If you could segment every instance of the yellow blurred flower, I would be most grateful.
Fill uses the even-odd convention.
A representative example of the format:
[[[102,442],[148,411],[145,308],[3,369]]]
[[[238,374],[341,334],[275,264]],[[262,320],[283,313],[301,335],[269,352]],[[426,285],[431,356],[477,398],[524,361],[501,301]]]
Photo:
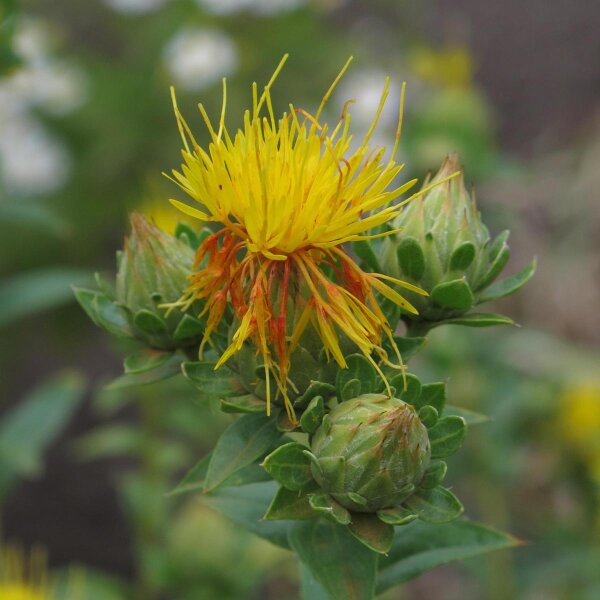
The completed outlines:
[[[591,382],[570,387],[564,394],[561,401],[558,424],[561,430],[563,439],[567,442],[586,464],[591,477],[600,483],[600,383]]]
[[[425,81],[433,84],[451,88],[462,88],[467,87],[472,83],[473,69],[473,60],[468,48],[461,46],[450,46],[439,50],[426,46],[418,46],[409,57],[409,66],[414,73]]]
[[[174,235],[176,228],[179,223],[192,223],[192,219],[175,208],[169,203],[165,203],[163,198],[151,192],[141,203],[137,209],[140,212],[151,222],[159,228],[170,235]]]

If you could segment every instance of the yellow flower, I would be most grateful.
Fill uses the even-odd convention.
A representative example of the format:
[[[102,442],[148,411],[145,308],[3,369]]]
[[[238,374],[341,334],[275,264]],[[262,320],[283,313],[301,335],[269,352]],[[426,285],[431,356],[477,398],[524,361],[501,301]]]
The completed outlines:
[[[22,550],[14,548],[0,548],[0,600],[50,600],[52,596],[48,581],[46,559],[45,553],[38,548],[33,550],[27,560]]]
[[[420,46],[413,51],[409,61],[410,66],[414,73],[424,80],[434,84],[446,87],[462,88],[467,87],[471,84],[473,71],[473,62],[468,48],[460,46],[453,46],[438,50],[425,46]]]
[[[585,459],[590,469],[591,474],[600,480],[600,385],[592,383],[571,386],[565,393],[562,398],[559,421],[564,439]]]
[[[388,235],[390,231],[372,234],[368,232],[391,221],[411,198],[426,192],[428,187],[400,203],[391,203],[413,186],[416,179],[395,187],[394,183],[403,166],[394,162],[401,131],[402,101],[395,143],[390,160],[384,160],[385,149],[368,145],[388,94],[389,78],[371,127],[357,149],[351,151],[349,101],[333,130],[319,120],[326,103],[350,63],[350,59],[328,90],[314,115],[290,105],[289,110],[276,119],[269,91],[286,60],[286,54],[260,96],[254,83],[252,108],[244,113],[243,127],[231,137],[225,124],[226,86],[223,80],[223,104],[218,127],[214,128],[202,104],[198,106],[212,140],[206,149],[200,147],[178,109],[173,91],[174,108],[183,143],[181,172],[173,170],[173,181],[201,206],[197,208],[176,200],[170,201],[187,215],[220,225],[217,231],[200,245],[189,289],[179,304],[190,305],[195,298],[205,299],[208,323],[203,346],[220,321],[230,301],[240,323],[216,367],[221,366],[250,338],[262,355],[267,383],[267,413],[270,408],[269,371],[276,382],[292,422],[295,418],[287,392],[290,356],[309,323],[319,335],[329,357],[333,357],[342,369],[347,365],[338,340],[339,332],[351,340],[386,380],[372,354],[387,364],[391,364],[383,348],[384,337],[390,340],[401,368],[401,359],[388,324],[374,293],[378,292],[409,312],[417,312],[387,281],[424,294],[419,288],[385,275],[363,272],[343,247],[345,243]]]

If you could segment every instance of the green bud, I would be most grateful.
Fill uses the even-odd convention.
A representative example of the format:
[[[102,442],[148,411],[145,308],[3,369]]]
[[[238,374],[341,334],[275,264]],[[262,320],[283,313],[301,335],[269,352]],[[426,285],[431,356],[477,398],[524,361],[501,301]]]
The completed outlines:
[[[445,160],[436,176],[430,181],[425,182],[426,187],[459,172],[455,177],[432,188],[422,197],[410,202],[394,222],[393,226],[402,232],[386,239],[383,248],[383,272],[414,284],[428,292],[429,296],[423,296],[407,291],[403,292],[419,312],[418,316],[407,315],[406,319],[434,322],[463,315],[485,297],[485,291],[501,272],[509,259],[509,249],[506,243],[508,232],[503,232],[492,242],[487,227],[483,224],[473,196],[465,188],[463,173],[457,155],[450,155]]]
[[[178,307],[168,310],[162,305],[175,302],[181,297],[189,282],[189,277],[193,270],[194,252],[187,244],[168,234],[149,221],[141,213],[132,213],[130,217],[131,233],[125,242],[124,250],[118,255],[118,269],[116,279],[116,302],[126,308],[131,316],[131,326],[135,336],[156,348],[172,349],[182,345],[173,337],[186,316]],[[190,343],[199,342],[203,329],[196,326],[196,333],[191,335]]]
[[[430,460],[430,444],[427,431],[413,407],[403,401],[380,394],[366,394],[341,403],[324,420],[312,439],[311,450],[315,458],[312,464],[313,476],[322,489],[343,506],[355,512],[374,512],[399,505],[414,492],[422,480]]]

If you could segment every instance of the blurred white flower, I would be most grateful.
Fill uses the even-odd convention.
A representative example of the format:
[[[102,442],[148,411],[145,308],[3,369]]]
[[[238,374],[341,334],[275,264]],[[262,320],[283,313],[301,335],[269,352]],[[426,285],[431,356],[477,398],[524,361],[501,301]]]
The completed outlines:
[[[59,188],[65,183],[70,171],[70,158],[66,148],[43,127],[36,119],[23,115],[18,116],[14,114],[9,118],[5,115],[0,115],[0,128],[2,132],[0,139],[0,184],[7,195],[26,196],[50,192]]]
[[[187,28],[178,32],[165,48],[164,57],[167,69],[177,85],[187,90],[196,91],[203,89],[211,85],[234,72],[238,64],[238,53],[237,48],[232,39],[224,33],[217,30],[205,28]]]
[[[16,24],[15,31],[12,42],[14,52],[25,62],[29,62],[46,59],[51,49],[51,33],[47,25],[40,20],[28,18],[20,18]]]
[[[64,115],[79,107],[86,100],[87,90],[87,81],[81,69],[66,62],[51,61],[44,63],[36,63],[23,67],[11,77],[6,79],[5,83],[12,91],[25,105],[40,107],[45,111],[57,115]]]
[[[156,10],[164,5],[168,0],[104,0],[105,4],[106,4],[115,11],[127,14],[142,14]]]
[[[281,11],[290,10],[306,4],[306,0],[196,0],[197,4],[202,8],[211,13],[221,15],[227,15],[242,11],[246,11],[253,12],[257,14],[268,15],[274,14]]]

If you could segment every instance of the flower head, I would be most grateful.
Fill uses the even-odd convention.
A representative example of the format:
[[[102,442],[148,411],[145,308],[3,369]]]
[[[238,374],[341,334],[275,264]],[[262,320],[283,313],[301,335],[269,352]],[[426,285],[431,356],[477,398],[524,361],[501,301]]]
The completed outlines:
[[[419,288],[385,275],[363,272],[344,248],[345,243],[388,235],[389,231],[371,233],[397,216],[403,203],[391,204],[416,183],[416,179],[395,187],[394,181],[404,166],[394,163],[401,130],[402,101],[392,158],[384,160],[385,148],[370,147],[369,142],[386,99],[390,80],[386,80],[381,102],[369,131],[356,150],[351,149],[349,101],[336,125],[331,129],[320,120],[324,106],[349,64],[349,60],[323,98],[314,116],[289,104],[289,110],[276,119],[269,91],[285,61],[285,56],[260,96],[254,83],[252,108],[244,113],[243,127],[231,136],[225,124],[226,86],[223,81],[223,107],[216,131],[201,103],[199,108],[212,139],[207,149],[200,147],[172,98],[183,143],[181,172],[173,171],[173,180],[200,205],[199,209],[175,200],[170,201],[188,215],[218,224],[218,230],[204,241],[198,249],[190,286],[180,303],[187,304],[197,298],[206,299],[207,327],[203,344],[209,340],[230,301],[240,324],[216,367],[224,364],[250,338],[262,355],[266,373],[271,372],[291,417],[293,413],[287,391],[290,356],[309,324],[316,330],[326,351],[342,368],[347,366],[340,345],[340,334],[352,341],[383,375],[373,356],[389,364],[382,342],[387,337],[395,347],[391,331],[374,293],[378,292],[411,313],[416,309],[384,280],[420,292]]]

